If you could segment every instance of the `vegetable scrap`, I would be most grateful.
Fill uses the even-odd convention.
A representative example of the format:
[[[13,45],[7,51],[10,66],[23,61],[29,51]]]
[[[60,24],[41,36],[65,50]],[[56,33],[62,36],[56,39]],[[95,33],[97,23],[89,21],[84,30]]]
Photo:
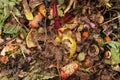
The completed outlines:
[[[119,0],[0,0],[0,80],[119,80],[120,78],[120,11]]]
[[[60,73],[59,73],[62,80],[65,80],[77,70],[79,66],[77,63],[73,62],[61,68]]]

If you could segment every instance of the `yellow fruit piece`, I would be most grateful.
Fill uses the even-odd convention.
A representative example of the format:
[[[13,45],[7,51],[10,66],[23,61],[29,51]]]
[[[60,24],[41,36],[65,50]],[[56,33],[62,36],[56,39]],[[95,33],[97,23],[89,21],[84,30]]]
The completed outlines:
[[[106,3],[106,6],[110,8],[111,7],[112,7],[110,3]]]
[[[75,55],[76,50],[76,46],[77,46],[76,42],[72,37],[68,36],[64,36],[62,40],[69,40],[71,44],[69,47],[70,47],[69,53],[70,52],[69,58],[73,57],[74,53]]]
[[[60,37],[56,37],[55,39],[55,43],[56,41],[57,43],[61,42],[61,38]]]
[[[26,18],[28,19],[26,20],[33,20],[33,16],[32,12],[31,12],[28,10],[24,10]]]
[[[38,9],[40,13],[44,16],[46,16],[46,12],[45,5],[41,4],[43,5],[40,5]]]

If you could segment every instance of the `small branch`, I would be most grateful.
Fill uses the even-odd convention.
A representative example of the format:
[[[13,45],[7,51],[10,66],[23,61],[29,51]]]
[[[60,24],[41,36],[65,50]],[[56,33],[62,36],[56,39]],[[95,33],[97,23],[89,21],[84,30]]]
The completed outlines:
[[[26,59],[26,57],[23,51],[24,50],[20,50],[22,51],[22,56],[23,54],[24,59]]]
[[[118,20],[120,26],[120,17],[119,16]],[[117,12],[117,15],[120,16],[120,13],[120,12]]]
[[[11,10],[10,12],[13,16],[19,25],[23,25],[23,26],[26,30],[27,31],[28,31],[27,27],[25,25],[21,24],[17,17],[15,15]]]
[[[112,21],[117,19],[120,18],[120,15],[107,21],[102,24],[101,25],[101,26]]]
[[[10,12],[18,23],[21,25],[22,25],[19,21],[15,15],[11,10]]]
[[[5,41],[0,43],[0,46],[6,45],[7,43],[15,39],[17,36],[9,40],[7,40]]]
[[[45,22],[44,26],[45,34],[44,45],[46,43],[47,37],[47,18],[45,16]]]

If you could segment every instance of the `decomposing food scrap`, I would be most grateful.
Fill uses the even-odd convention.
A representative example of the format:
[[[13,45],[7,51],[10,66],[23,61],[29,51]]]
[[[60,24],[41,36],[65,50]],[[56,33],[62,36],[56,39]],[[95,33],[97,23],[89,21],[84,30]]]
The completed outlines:
[[[120,1],[118,0],[0,0],[0,80],[120,80],[120,22],[120,5],[119,7]]]

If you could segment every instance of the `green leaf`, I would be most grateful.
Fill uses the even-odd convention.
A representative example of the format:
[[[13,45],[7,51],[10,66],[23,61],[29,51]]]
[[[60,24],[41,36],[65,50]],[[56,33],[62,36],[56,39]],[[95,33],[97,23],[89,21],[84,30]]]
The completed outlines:
[[[119,31],[120,31],[120,26],[116,29]]]
[[[63,4],[65,1],[66,0],[57,0],[58,4]]]
[[[116,41],[109,41],[104,44],[107,44],[112,47],[115,48],[116,48],[120,47],[120,42]]]
[[[21,17],[21,15],[18,9],[16,8],[16,9],[14,9],[16,4],[18,4],[18,2],[20,2],[20,0],[2,0],[0,1],[0,35],[2,31],[2,28],[3,28],[4,22],[10,16],[11,13],[10,13],[10,11],[14,11],[15,14],[17,17]],[[12,29],[10,29],[11,27],[7,29],[8,28],[4,29],[4,31],[3,31],[4,33],[11,34],[14,36],[14,34],[12,34],[17,32],[19,28],[17,27],[17,30],[15,29],[16,31],[13,31],[11,32]],[[11,30],[9,31],[9,29]],[[13,28],[13,29],[16,27]]]
[[[25,38],[27,35],[27,33],[25,29],[21,28],[20,32],[24,35]]]
[[[104,63],[107,64],[111,65],[112,64],[112,60],[108,59],[104,59]]]
[[[32,77],[28,76],[23,79],[24,80],[30,80],[31,78]]]
[[[14,2],[18,2],[15,0],[10,0],[10,1]]]
[[[3,26],[5,19],[4,15],[0,15],[0,29],[4,28],[3,27]]]
[[[111,56],[114,62],[114,64],[119,64],[120,62],[120,52],[115,48],[111,48]]]
[[[20,31],[21,27],[19,26],[11,25],[11,26],[3,29],[3,33],[8,34],[16,34]]]
[[[111,46],[111,51],[110,49],[111,53],[111,57],[113,61],[113,64],[119,64],[120,62],[120,42],[116,41],[111,41],[104,43],[107,44],[110,46]]]
[[[13,9],[16,4],[14,3],[16,2],[9,2],[9,6],[11,10]]]
[[[0,8],[4,8],[3,3],[3,1],[1,1],[0,4]]]
[[[57,6],[58,15],[62,17],[63,15],[64,17],[64,14],[60,7],[61,6]]]
[[[47,75],[42,78],[42,80],[46,80],[54,78],[55,77],[59,75],[55,74],[53,75]]]
[[[4,7],[4,10],[3,8],[4,12],[5,13],[3,13],[6,19],[10,14],[9,6],[10,8],[9,3],[9,1],[8,0],[4,0],[4,5],[3,3]]]
[[[20,12],[17,8],[14,8],[13,13],[14,11],[14,13],[17,17],[21,18],[22,16]]]
[[[6,76],[1,79],[2,80],[8,80],[7,76]]]

